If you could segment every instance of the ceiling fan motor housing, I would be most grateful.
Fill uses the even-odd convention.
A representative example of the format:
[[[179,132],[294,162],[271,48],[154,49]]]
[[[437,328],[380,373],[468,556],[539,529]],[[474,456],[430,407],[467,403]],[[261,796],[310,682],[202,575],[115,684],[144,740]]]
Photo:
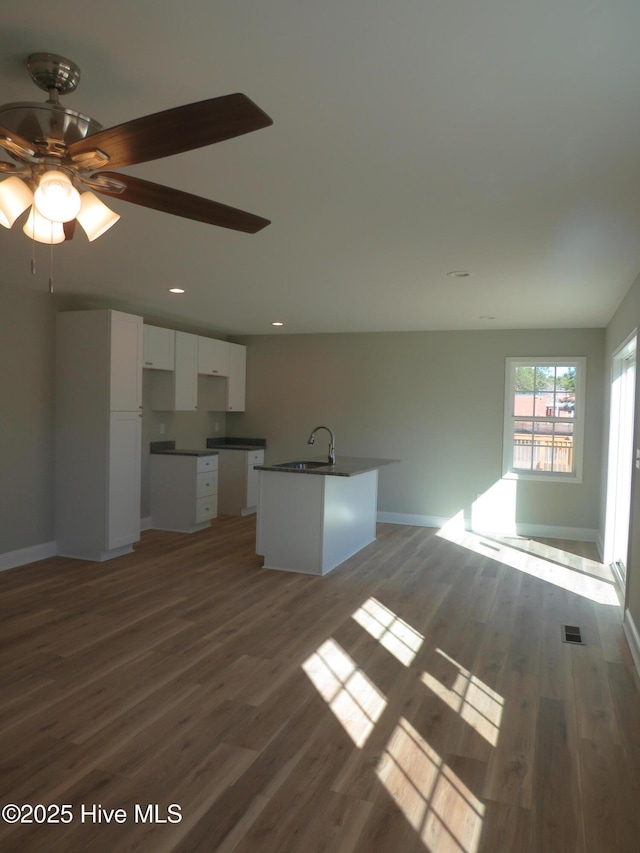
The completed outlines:
[[[27,60],[27,67],[34,83],[40,88],[49,93],[55,92],[59,95],[65,95],[75,91],[80,79],[80,70],[78,65],[71,60],[56,54],[43,52],[30,54]]]
[[[65,147],[103,129],[101,124],[90,117],[55,103],[25,102],[17,102],[0,106],[0,124],[42,149],[42,155],[49,154],[64,153],[56,151],[56,146],[62,143]]]
[[[18,102],[0,106],[0,124],[35,145],[40,156],[64,156],[67,146],[103,129],[101,125],[90,117],[62,106],[58,101],[58,96],[69,94],[75,90],[80,80],[80,68],[73,61],[54,53],[32,53],[27,60],[27,67],[34,83],[41,89],[49,93],[50,97],[47,102]]]

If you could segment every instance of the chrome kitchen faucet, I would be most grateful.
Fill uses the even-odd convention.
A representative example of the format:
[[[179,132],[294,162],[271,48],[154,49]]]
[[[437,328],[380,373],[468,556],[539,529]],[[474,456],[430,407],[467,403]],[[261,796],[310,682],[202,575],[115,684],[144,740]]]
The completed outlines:
[[[335,465],[336,458],[335,455],[335,450],[334,435],[331,429],[325,426],[316,426],[312,431],[307,442],[309,445],[313,445],[315,441],[315,435],[318,429],[324,429],[328,431],[330,435],[329,456],[329,465]]]

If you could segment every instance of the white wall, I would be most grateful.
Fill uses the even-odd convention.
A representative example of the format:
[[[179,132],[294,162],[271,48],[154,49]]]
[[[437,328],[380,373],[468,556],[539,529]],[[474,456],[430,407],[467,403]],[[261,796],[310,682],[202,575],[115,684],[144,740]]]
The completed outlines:
[[[305,444],[311,428],[323,423],[335,430],[337,454],[399,458],[401,463],[380,470],[379,511],[395,514],[447,518],[461,512],[470,519],[475,500],[501,479],[505,360],[506,356],[587,356],[587,411],[583,484],[518,483],[516,517],[518,525],[572,529],[576,535],[592,536],[598,526],[601,466],[604,329],[578,330],[386,333],[251,336],[242,340],[248,347],[248,413],[226,418],[229,434],[263,436],[268,440],[267,460],[274,461],[312,457],[326,450],[325,434],[320,433],[314,449]]]
[[[54,538],[54,508],[53,504],[54,460],[53,456],[54,402],[55,303],[48,292],[36,293],[23,288],[11,288],[4,286],[0,288],[0,438],[0,554],[50,543]]]

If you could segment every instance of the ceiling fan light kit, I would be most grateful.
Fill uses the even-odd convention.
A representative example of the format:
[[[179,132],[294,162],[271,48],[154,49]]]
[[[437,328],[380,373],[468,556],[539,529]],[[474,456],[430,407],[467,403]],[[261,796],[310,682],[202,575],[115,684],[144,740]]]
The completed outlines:
[[[57,222],[42,216],[33,204],[23,227],[23,231],[27,237],[37,242],[49,244],[56,244],[64,242],[66,240],[62,222]]]
[[[63,172],[56,170],[50,170],[43,174],[34,193],[34,202],[37,210],[40,215],[55,222],[67,222],[75,219],[80,209],[80,195],[73,185],[70,178]]]
[[[35,241],[53,244],[71,238],[77,220],[90,241],[97,239],[121,218],[94,194],[111,196],[141,206],[209,224],[254,234],[269,224],[269,220],[223,204],[174,189],[113,172],[101,172],[105,167],[120,168],[203,147],[271,125],[272,119],[243,94],[237,93],[167,110],[105,129],[95,119],[60,105],[59,97],[74,91],[80,79],[80,69],[73,61],[52,53],[35,53],[28,56],[27,67],[34,83],[49,94],[46,103],[19,102],[0,106],[0,146],[11,160],[0,160],[0,176],[7,176],[0,184],[0,225],[10,229],[24,211],[32,207],[22,230]]]
[[[6,228],[11,228],[16,220],[33,202],[33,195],[31,191],[24,181],[17,177],[9,177],[0,184],[0,223]]]
[[[79,212],[76,217],[77,222],[81,225],[85,232],[89,241],[92,242],[96,239],[101,236],[120,219],[120,215],[114,212],[91,192],[87,191],[80,195],[81,202]]]

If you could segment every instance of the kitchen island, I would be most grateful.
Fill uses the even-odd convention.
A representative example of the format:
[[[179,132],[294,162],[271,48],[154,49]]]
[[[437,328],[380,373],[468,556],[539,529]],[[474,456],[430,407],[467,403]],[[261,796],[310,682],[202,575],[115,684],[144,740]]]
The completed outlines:
[[[355,457],[338,457],[332,466],[321,460],[255,466],[260,473],[257,519],[256,552],[263,556],[265,568],[319,575],[324,575],[374,540],[376,535],[378,468],[399,460]]]

